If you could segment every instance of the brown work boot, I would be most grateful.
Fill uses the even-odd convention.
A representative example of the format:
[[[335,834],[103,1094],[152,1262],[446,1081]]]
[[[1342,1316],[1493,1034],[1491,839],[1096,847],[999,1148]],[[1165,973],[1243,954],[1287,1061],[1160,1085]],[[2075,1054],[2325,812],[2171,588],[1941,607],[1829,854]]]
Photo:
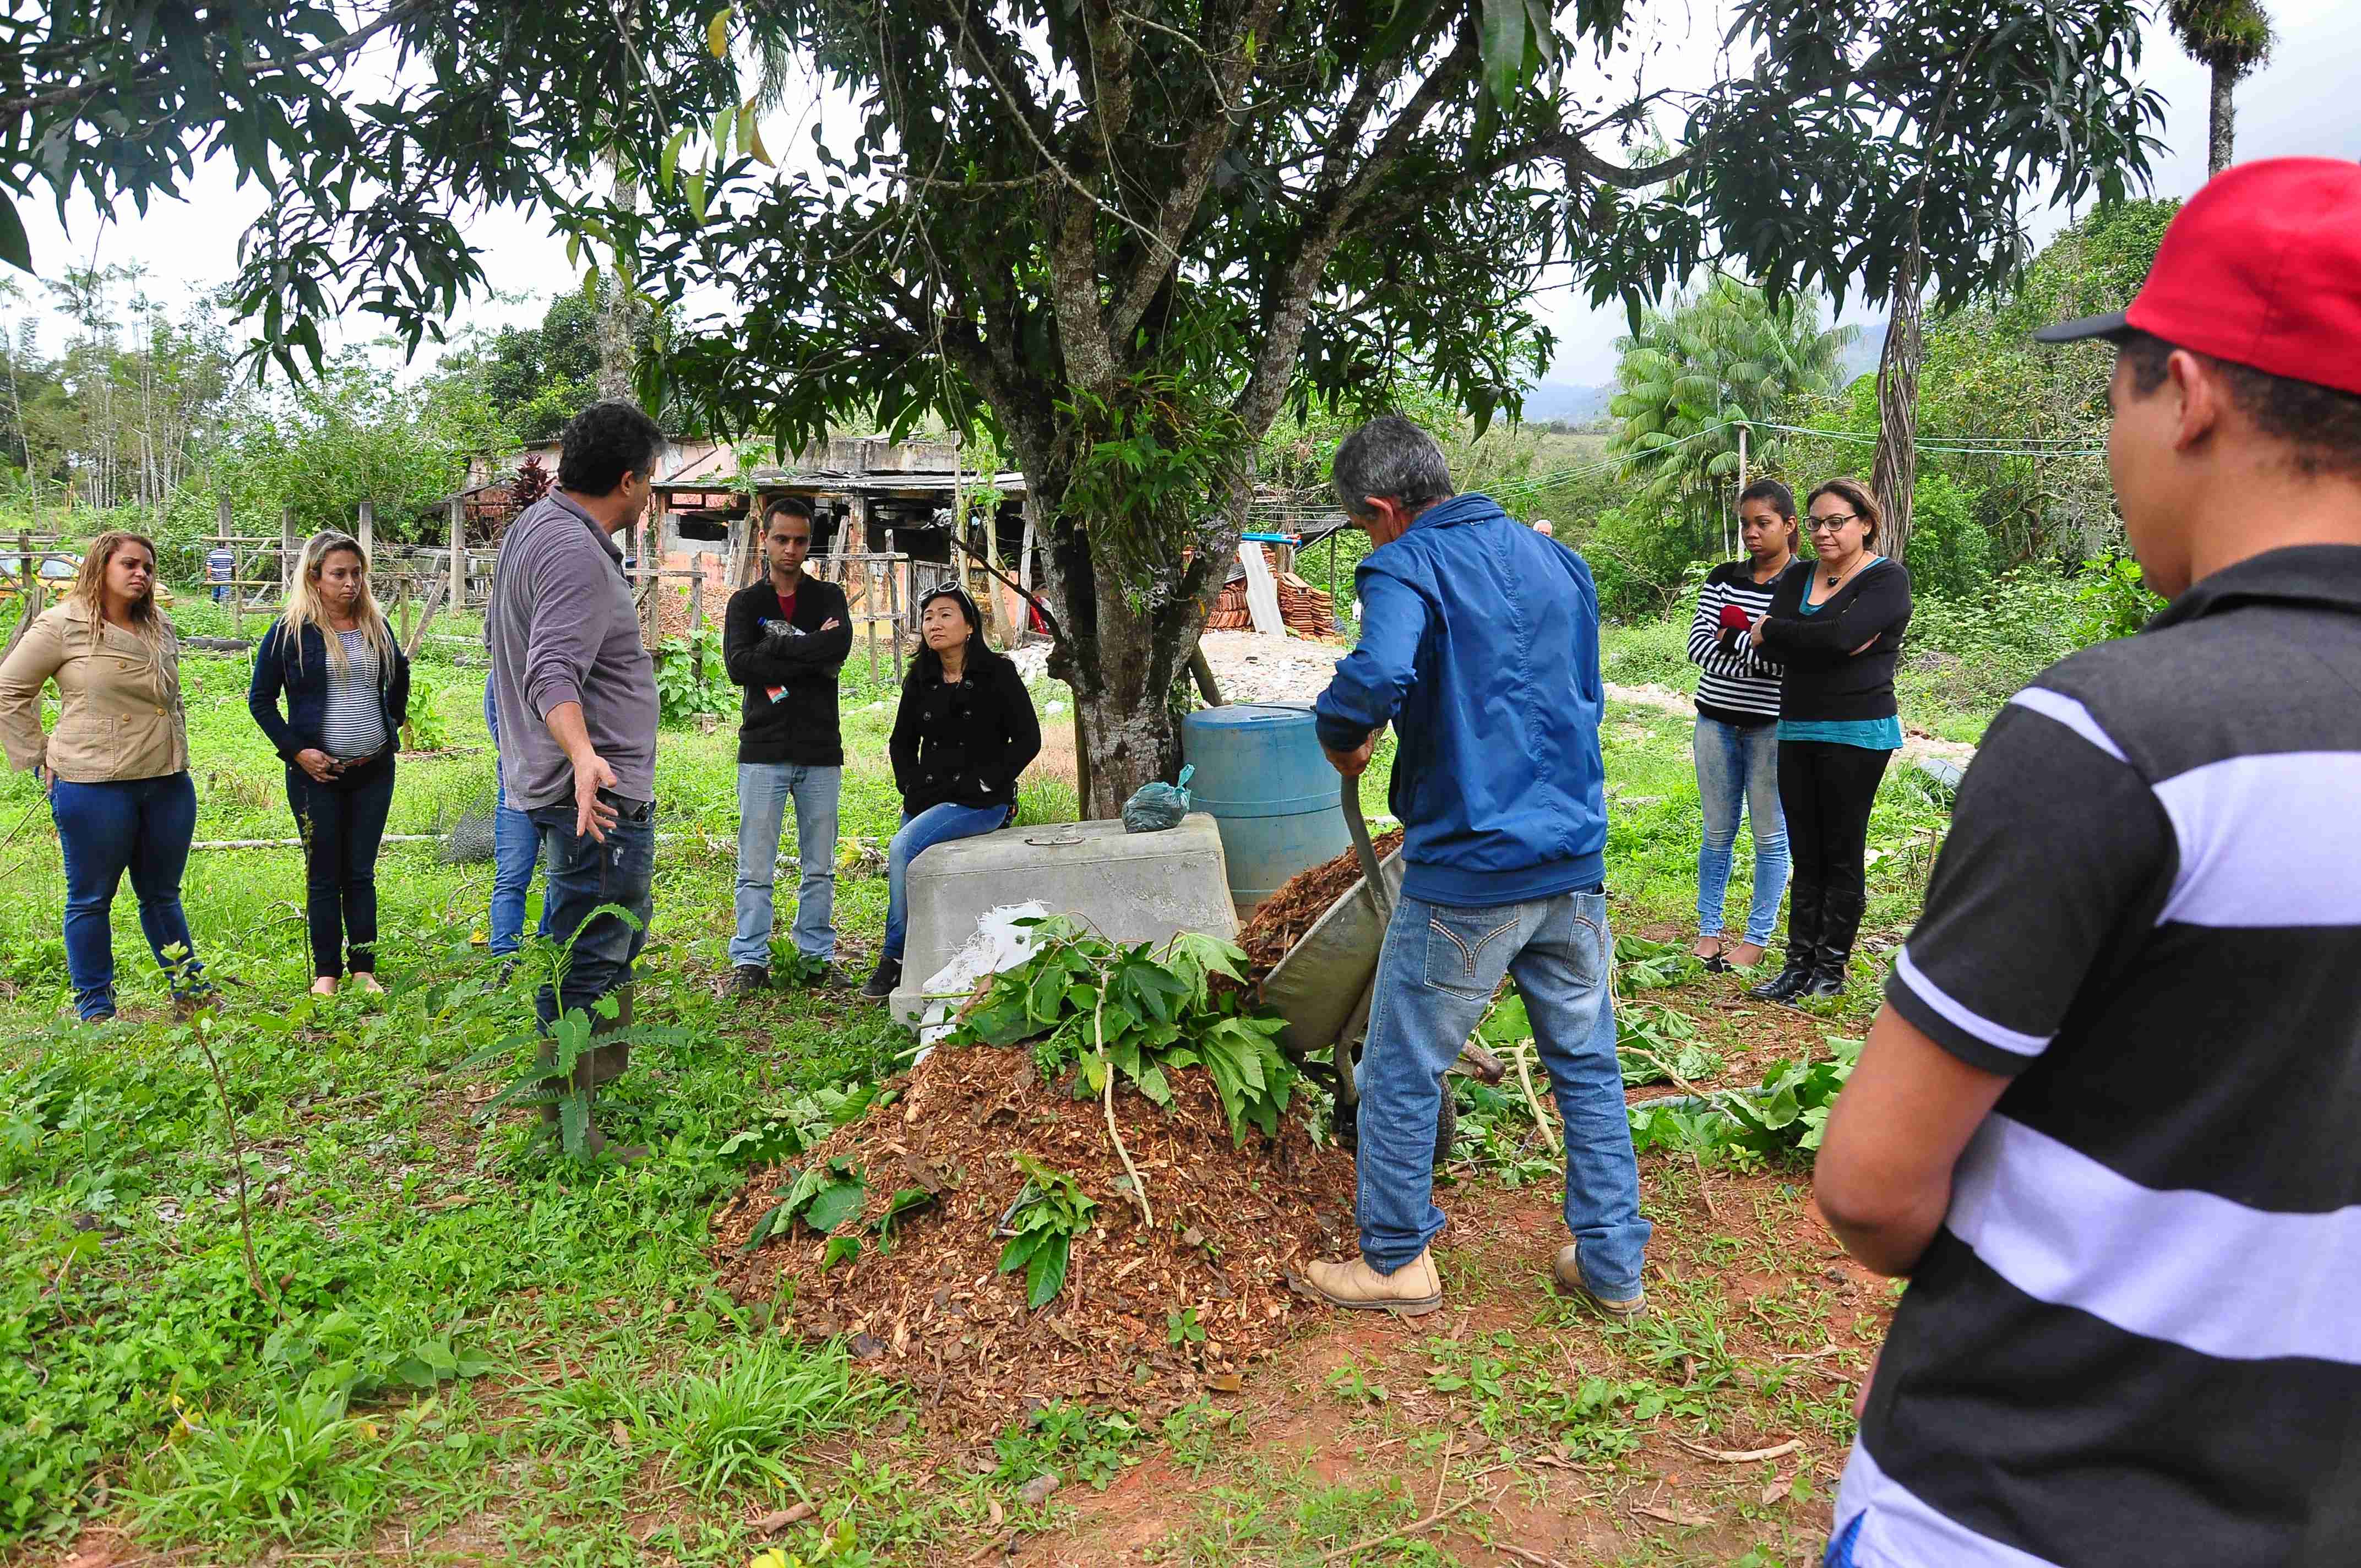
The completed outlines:
[[[1644,1289],[1627,1299],[1609,1299],[1594,1292],[1584,1280],[1578,1264],[1578,1243],[1570,1242],[1558,1250],[1554,1265],[1553,1275],[1560,1289],[1590,1304],[1608,1316],[1621,1321],[1628,1321],[1642,1314],[1647,1307]]]
[[[1429,1252],[1423,1250],[1417,1257],[1391,1274],[1380,1274],[1359,1257],[1347,1261],[1314,1261],[1306,1267],[1305,1279],[1313,1291],[1333,1306],[1354,1310],[1385,1310],[1413,1318],[1436,1310],[1443,1303],[1439,1275]]]

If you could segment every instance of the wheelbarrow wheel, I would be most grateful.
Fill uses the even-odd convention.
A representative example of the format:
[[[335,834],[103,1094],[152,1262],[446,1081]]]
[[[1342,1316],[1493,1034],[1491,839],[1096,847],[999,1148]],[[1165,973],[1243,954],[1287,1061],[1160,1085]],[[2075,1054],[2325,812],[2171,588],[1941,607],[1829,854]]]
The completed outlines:
[[[1457,1128],[1457,1114],[1455,1098],[1446,1086],[1443,1093],[1433,1154],[1433,1167],[1439,1170],[1447,1164],[1455,1142]],[[1332,1130],[1339,1145],[1348,1153],[1357,1157],[1358,1133],[1356,1106],[1337,1104],[1333,1116]]]

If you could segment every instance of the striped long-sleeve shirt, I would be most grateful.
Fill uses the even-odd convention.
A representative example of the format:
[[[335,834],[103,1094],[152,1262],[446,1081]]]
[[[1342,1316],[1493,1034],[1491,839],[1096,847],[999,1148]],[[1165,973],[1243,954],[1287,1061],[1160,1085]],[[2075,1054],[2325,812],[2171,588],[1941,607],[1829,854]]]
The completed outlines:
[[[1696,699],[1698,713],[1726,724],[1745,727],[1774,722],[1780,718],[1780,666],[1763,661],[1748,645],[1737,642],[1735,652],[1721,638],[1720,616],[1723,605],[1735,603],[1752,619],[1762,617],[1769,608],[1774,586],[1754,581],[1751,562],[1740,561],[1716,565],[1700,588],[1688,640],[1688,657],[1701,671]]]

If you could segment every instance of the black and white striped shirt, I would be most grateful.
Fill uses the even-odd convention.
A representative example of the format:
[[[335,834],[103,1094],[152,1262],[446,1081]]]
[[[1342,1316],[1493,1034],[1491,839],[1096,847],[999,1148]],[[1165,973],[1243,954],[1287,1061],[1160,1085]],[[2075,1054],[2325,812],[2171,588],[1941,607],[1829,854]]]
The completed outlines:
[[[382,749],[388,740],[379,685],[379,659],[376,649],[363,630],[335,631],[346,658],[342,670],[330,659],[323,728],[324,749],[335,759],[366,757]]]
[[[1967,1064],[2013,1080],[1960,1160],[1944,1223],[1902,1299],[1839,1497],[1835,1526],[1861,1564],[2333,1567],[2361,1563],[2361,547],[2312,546],[2268,552],[2198,583],[2139,636],[2083,651],[2047,671],[1995,718],[1963,784],[1922,919],[1897,959],[1885,996],[1900,1014]]]
[[[1755,727],[1780,718],[1780,666],[1765,663],[1744,642],[1735,652],[1725,651],[1720,641],[1722,606],[1735,603],[1752,619],[1760,618],[1769,609],[1775,583],[1756,583],[1751,561],[1723,563],[1713,569],[1700,588],[1688,640],[1688,658],[1702,670],[1695,699],[1699,714],[1727,724]]]

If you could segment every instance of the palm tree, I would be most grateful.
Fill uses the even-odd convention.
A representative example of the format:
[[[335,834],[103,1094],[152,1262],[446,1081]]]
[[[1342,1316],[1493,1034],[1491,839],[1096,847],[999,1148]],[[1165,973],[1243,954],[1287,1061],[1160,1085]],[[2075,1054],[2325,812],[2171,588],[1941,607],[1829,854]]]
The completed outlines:
[[[2233,159],[2235,84],[2266,61],[2276,40],[2268,12],[2255,0],[2171,0],[2167,8],[2168,21],[2185,51],[2212,70],[2209,134],[2209,175],[2219,175]]]
[[[1632,502],[1683,518],[1700,544],[1714,537],[1740,466],[1740,433],[1746,429],[1760,469],[1773,460],[1777,433],[1755,427],[1778,422],[1797,396],[1834,389],[1840,378],[1842,355],[1858,333],[1850,326],[1823,331],[1817,300],[1792,293],[1773,306],[1761,288],[1727,276],[1715,276],[1699,295],[1676,297],[1670,308],[1646,312],[1635,334],[1618,340],[1617,391],[1609,411],[1621,424],[1609,449],[1626,457],[1625,475],[1640,483]]]

